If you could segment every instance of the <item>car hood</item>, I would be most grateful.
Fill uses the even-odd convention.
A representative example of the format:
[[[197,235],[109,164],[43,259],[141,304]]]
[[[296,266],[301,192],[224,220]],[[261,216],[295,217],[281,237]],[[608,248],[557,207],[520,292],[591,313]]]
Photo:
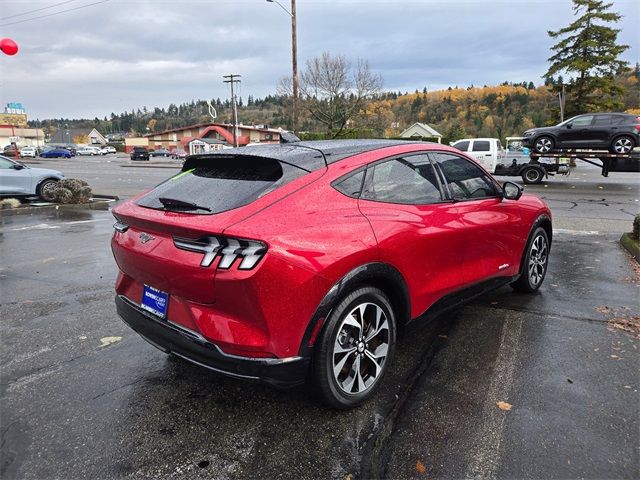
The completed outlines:
[[[534,128],[526,130],[523,134],[523,136],[530,136],[534,134],[551,131],[550,130],[554,127],[536,127],[538,128]]]
[[[50,176],[55,177],[60,179],[65,177],[64,176],[61,172],[54,170],[50,169],[38,168],[34,168],[28,167],[28,169],[32,176]]]

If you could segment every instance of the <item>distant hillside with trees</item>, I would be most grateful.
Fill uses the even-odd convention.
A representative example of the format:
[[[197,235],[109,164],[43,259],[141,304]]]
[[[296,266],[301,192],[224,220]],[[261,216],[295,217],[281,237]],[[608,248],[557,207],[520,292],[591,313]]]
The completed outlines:
[[[528,128],[553,124],[559,121],[558,101],[554,90],[557,84],[563,81],[561,77],[547,79],[544,85],[536,86],[531,82],[514,83],[506,82],[497,86],[450,87],[444,90],[428,91],[424,88],[413,92],[385,92],[366,102],[340,134],[344,137],[393,137],[415,122],[427,123],[444,135],[443,141],[451,141],[458,138],[484,136],[501,138],[519,135]],[[50,134],[61,128],[97,128],[102,134],[119,133],[131,133],[139,135],[210,121],[206,100],[195,100],[179,105],[172,104],[167,107],[143,108],[118,114],[112,113],[109,117],[89,119],[58,119],[44,120],[38,123]],[[250,97],[239,98],[238,120],[243,123],[289,129],[291,125],[291,105],[287,95],[269,95],[263,98]],[[625,70],[614,77],[614,82],[625,92],[620,95],[622,110],[640,114],[640,64]],[[326,138],[326,126],[315,120],[307,113],[301,112],[300,129],[309,138]],[[216,99],[213,103],[218,113],[217,122],[231,123],[231,108],[229,100]]]

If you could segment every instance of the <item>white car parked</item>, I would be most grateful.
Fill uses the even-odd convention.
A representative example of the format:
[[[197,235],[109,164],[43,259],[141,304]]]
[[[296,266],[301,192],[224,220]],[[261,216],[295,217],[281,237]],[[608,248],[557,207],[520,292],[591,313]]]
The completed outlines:
[[[34,158],[38,157],[37,156],[37,149],[34,147],[30,146],[26,146],[20,149],[20,157],[23,158],[29,157]]]
[[[105,146],[101,148],[103,149],[101,150],[105,153],[103,154],[117,153],[117,151],[115,147],[111,146]]]
[[[101,155],[103,154],[102,150],[98,147],[90,146],[86,146],[78,149],[77,148],[76,154],[79,155]]]
[[[31,168],[4,156],[0,155],[0,197],[11,197],[37,195],[45,200],[49,200],[48,195],[56,185],[64,176],[61,172],[54,170],[39,168]]]

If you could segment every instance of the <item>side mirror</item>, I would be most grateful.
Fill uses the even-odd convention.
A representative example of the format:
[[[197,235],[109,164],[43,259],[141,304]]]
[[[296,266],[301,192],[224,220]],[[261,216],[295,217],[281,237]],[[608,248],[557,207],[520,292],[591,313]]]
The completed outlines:
[[[508,181],[503,184],[503,198],[513,200],[517,200],[521,197],[523,192],[523,188],[517,184],[513,182]]]
[[[566,128],[569,129],[573,128],[572,127],[572,123],[568,123],[567,125],[566,123]]]
[[[14,164],[12,168],[16,170],[21,170],[25,168],[25,166],[20,164]]]

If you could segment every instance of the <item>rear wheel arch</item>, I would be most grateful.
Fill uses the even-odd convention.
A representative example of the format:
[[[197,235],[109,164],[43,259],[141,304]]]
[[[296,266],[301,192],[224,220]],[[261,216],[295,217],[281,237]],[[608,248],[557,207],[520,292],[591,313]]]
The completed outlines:
[[[310,356],[315,342],[319,336],[324,326],[318,323],[323,324],[335,306],[346,296],[358,288],[369,286],[377,288],[383,292],[389,299],[393,308],[397,321],[397,326],[400,331],[411,318],[411,307],[409,289],[403,276],[394,266],[381,262],[372,262],[360,266],[352,270],[335,283],[319,304],[305,331],[299,350],[299,355],[305,357]]]

